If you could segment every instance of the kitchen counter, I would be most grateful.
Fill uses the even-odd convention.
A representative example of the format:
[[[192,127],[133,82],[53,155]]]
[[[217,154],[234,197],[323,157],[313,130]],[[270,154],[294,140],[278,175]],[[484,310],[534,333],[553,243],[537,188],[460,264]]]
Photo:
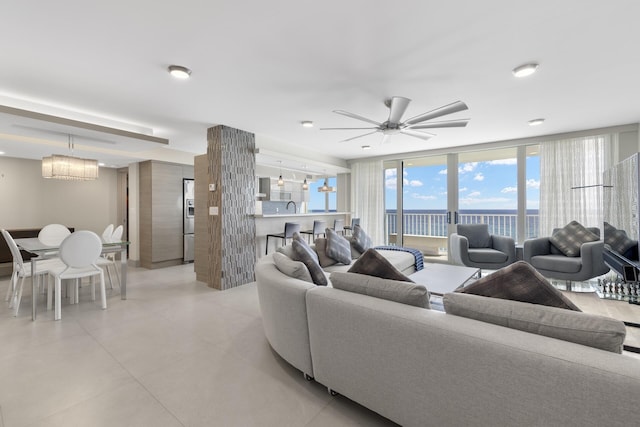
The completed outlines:
[[[312,217],[331,216],[342,215],[340,216],[349,215],[352,213],[348,212],[320,212],[306,213],[302,213],[282,212],[284,213],[270,214],[256,214],[254,218],[267,218],[290,217]]]

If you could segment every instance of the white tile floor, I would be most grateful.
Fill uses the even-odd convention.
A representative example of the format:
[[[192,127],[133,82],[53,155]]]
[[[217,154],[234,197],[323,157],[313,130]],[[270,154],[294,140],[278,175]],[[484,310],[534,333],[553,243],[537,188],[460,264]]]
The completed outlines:
[[[223,292],[213,290],[195,281],[192,264],[156,270],[129,269],[128,301],[121,301],[118,289],[108,291],[108,309],[104,311],[88,297],[89,286],[82,287],[80,304],[72,306],[63,302],[62,321],[53,321],[53,313],[45,311],[45,299],[41,294],[38,319],[32,323],[30,286],[26,285],[19,317],[15,318],[3,300],[0,305],[0,427],[29,426],[260,426],[379,426],[395,424],[341,396],[331,397],[322,385],[304,380],[302,374],[278,357],[270,348],[263,333],[255,285],[251,284]],[[0,295],[4,296],[9,282],[1,280]]]

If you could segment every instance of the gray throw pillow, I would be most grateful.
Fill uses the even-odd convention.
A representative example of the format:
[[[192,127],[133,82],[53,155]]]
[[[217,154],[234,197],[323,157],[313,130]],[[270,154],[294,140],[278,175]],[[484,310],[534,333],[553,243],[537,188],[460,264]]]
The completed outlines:
[[[352,262],[350,244],[348,240],[331,229],[327,228],[326,231],[326,255],[331,258],[342,264],[348,265]]]
[[[276,249],[276,251],[281,253],[292,259],[294,258],[294,254],[293,249],[291,244],[283,246],[281,246]]]
[[[376,277],[353,273],[343,272],[333,272],[330,277],[331,283],[334,288],[397,302],[400,303],[425,308],[430,308],[429,297],[429,293],[425,286],[403,281],[399,281],[384,279]]]
[[[471,294],[483,296],[549,306],[571,310],[580,311],[572,302],[556,289],[534,268],[529,264],[523,261],[518,261],[478,280],[456,292]]]
[[[317,285],[326,286],[328,282],[323,270],[320,266],[318,261],[318,257],[315,251],[309,247],[309,245],[295,233],[292,243],[293,250],[295,255],[293,259],[296,261],[301,261],[308,269],[312,279],[313,283]]]
[[[313,283],[311,276],[308,269],[305,264],[299,261],[295,261],[283,254],[279,252],[275,252],[273,255],[273,259],[276,267],[279,271],[286,275],[290,277],[308,282]]]
[[[631,248],[638,244],[637,242],[629,238],[624,230],[620,230],[605,221],[604,226],[604,243],[608,245],[613,250],[620,254],[624,254]]]
[[[457,293],[452,293],[443,295],[443,302],[445,310],[448,314],[456,315],[494,324],[597,348],[621,354],[626,332],[624,323],[615,319],[552,307],[548,307],[520,302],[489,298],[480,296]]]
[[[348,272],[374,276],[386,279],[401,281],[411,282],[413,281],[403,274],[385,258],[374,249],[368,249],[357,259],[348,271]]]
[[[373,246],[372,239],[364,231],[360,226],[361,225],[356,224],[352,231],[352,237],[351,241],[354,247],[358,252],[363,253],[369,249]]]
[[[578,257],[580,254],[580,249],[582,244],[599,240],[599,236],[593,233],[576,221],[572,221],[562,228],[555,231],[549,239],[552,244],[566,256],[573,257]]]
[[[318,256],[320,266],[324,268],[333,265],[337,264],[337,261],[326,254],[327,241],[326,238],[317,238],[315,241],[315,250]]]

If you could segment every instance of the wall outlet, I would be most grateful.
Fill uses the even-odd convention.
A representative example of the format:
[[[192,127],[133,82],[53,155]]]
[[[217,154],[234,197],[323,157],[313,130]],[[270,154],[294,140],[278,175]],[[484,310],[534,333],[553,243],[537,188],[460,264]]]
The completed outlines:
[[[215,191],[216,189],[216,184],[209,184],[209,191]]]
[[[216,206],[212,206],[210,207],[209,208],[209,215],[215,216],[219,214],[218,207]]]

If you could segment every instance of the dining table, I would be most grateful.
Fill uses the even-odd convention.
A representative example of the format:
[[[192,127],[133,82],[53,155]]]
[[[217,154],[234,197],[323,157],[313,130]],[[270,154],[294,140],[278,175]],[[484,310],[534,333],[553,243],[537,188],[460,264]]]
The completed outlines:
[[[32,277],[35,277],[37,262],[47,259],[53,258],[58,255],[59,245],[52,246],[43,244],[36,236],[32,238],[23,238],[15,239],[18,248],[34,255],[31,259],[31,263]],[[127,250],[130,242],[126,241],[107,242],[103,240],[102,249],[102,254],[120,252],[121,256],[121,283],[120,290],[122,300],[126,300],[127,268]],[[37,312],[37,294],[38,296],[36,281],[32,279],[32,320],[36,320]]]

